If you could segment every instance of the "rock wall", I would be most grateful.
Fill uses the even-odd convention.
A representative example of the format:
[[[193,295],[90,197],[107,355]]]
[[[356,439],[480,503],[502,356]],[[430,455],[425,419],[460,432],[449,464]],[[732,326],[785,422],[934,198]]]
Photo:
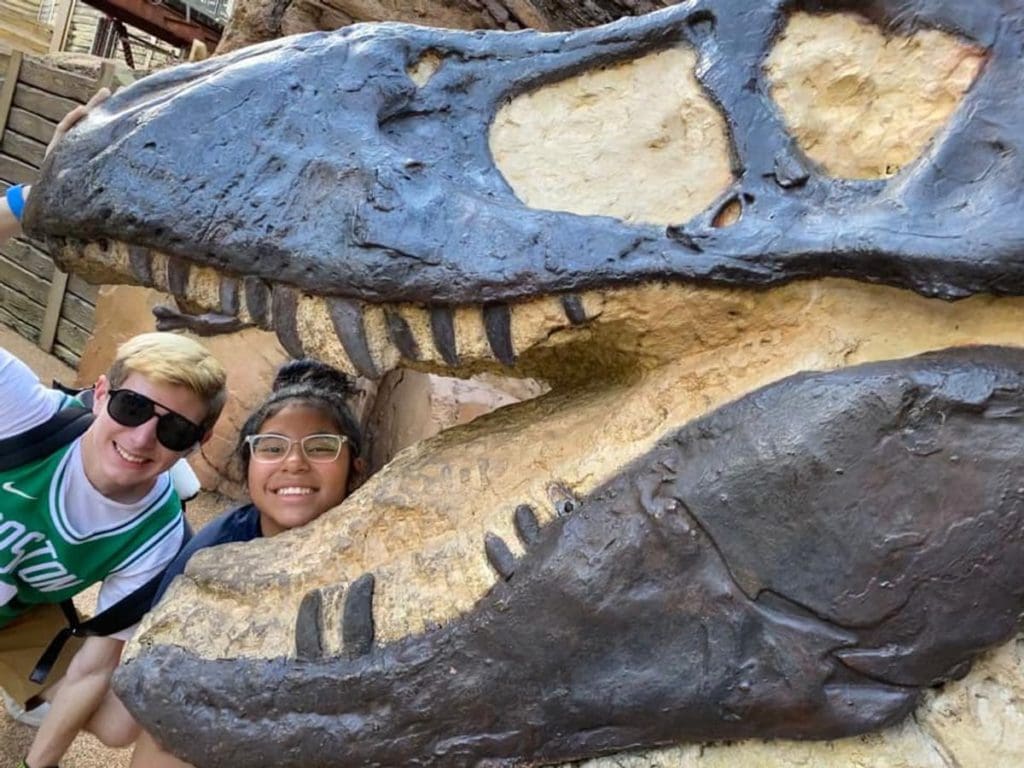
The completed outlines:
[[[891,178],[925,151],[949,118],[977,76],[986,56],[982,50],[937,30],[921,30],[910,36],[888,36],[866,20],[852,15],[823,18],[804,13],[793,14],[765,64],[774,97],[804,152],[834,176],[856,179]]]

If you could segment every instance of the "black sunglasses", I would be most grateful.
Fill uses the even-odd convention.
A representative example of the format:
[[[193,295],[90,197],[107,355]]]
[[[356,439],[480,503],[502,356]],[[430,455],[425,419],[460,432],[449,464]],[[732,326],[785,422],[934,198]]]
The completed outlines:
[[[177,452],[185,451],[200,441],[205,431],[203,427],[192,422],[188,419],[143,395],[128,389],[110,390],[107,401],[107,411],[111,418],[120,425],[128,427],[135,427],[145,423],[157,416],[156,438],[167,449]],[[163,408],[168,412],[156,415],[156,406]]]

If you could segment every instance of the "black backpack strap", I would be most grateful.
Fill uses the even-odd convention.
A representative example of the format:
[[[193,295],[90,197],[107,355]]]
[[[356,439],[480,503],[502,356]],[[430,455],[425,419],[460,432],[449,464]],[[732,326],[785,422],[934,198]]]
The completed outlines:
[[[29,676],[30,682],[40,685],[46,680],[58,658],[61,651],[69,638],[79,634],[78,630],[81,625],[76,608],[71,600],[66,600],[60,603],[60,607],[68,622],[68,626],[61,629],[47,647]]]
[[[133,626],[138,623],[149,610],[157,590],[162,580],[162,571],[143,585],[117,602],[95,616],[79,624],[74,634],[84,636],[108,636]]]
[[[20,434],[0,440],[0,471],[7,471],[43,458],[51,454],[73,441],[85,432],[93,421],[93,415],[90,409],[78,406],[70,406],[59,411],[48,420]]]
[[[92,408],[94,401],[95,391],[94,387],[82,388],[68,387],[56,379],[52,380],[51,388],[72,396],[80,400],[85,407]]]

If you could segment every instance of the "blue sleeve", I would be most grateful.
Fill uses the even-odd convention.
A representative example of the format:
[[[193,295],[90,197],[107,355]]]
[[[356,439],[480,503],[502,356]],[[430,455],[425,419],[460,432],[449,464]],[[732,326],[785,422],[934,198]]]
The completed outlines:
[[[248,541],[261,536],[258,513],[253,505],[247,505],[225,513],[205,526],[189,541],[169,564],[165,570],[160,584],[153,599],[152,606],[157,605],[175,577],[183,573],[190,558],[201,549],[231,542]]]

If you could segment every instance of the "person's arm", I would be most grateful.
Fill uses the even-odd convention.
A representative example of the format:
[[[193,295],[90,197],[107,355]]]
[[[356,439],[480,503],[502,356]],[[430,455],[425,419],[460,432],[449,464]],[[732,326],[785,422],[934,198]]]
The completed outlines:
[[[66,397],[58,391],[43,386],[34,372],[23,362],[6,349],[0,346],[0,439],[8,438],[22,433],[48,420],[61,408]]]
[[[8,239],[21,233],[20,221],[15,215],[8,200],[8,195],[4,194],[0,199],[0,245],[7,241]],[[20,188],[20,194],[12,193],[25,202],[27,202],[31,187],[26,185]]]
[[[75,655],[51,702],[51,706],[36,735],[26,760],[30,766],[53,766],[57,764],[78,734],[94,716],[110,690],[110,683],[121,656],[123,641],[105,637],[88,637]]]
[[[108,88],[102,88],[91,98],[87,104],[78,106],[69,112],[57,125],[52,138],[44,154],[49,155],[53,148],[73,126],[86,116],[95,107],[111,96]],[[0,245],[4,244],[8,239],[21,233],[20,217],[16,217],[6,194],[0,196]],[[15,197],[27,202],[32,187],[26,185],[21,187],[21,194],[13,193]]]

